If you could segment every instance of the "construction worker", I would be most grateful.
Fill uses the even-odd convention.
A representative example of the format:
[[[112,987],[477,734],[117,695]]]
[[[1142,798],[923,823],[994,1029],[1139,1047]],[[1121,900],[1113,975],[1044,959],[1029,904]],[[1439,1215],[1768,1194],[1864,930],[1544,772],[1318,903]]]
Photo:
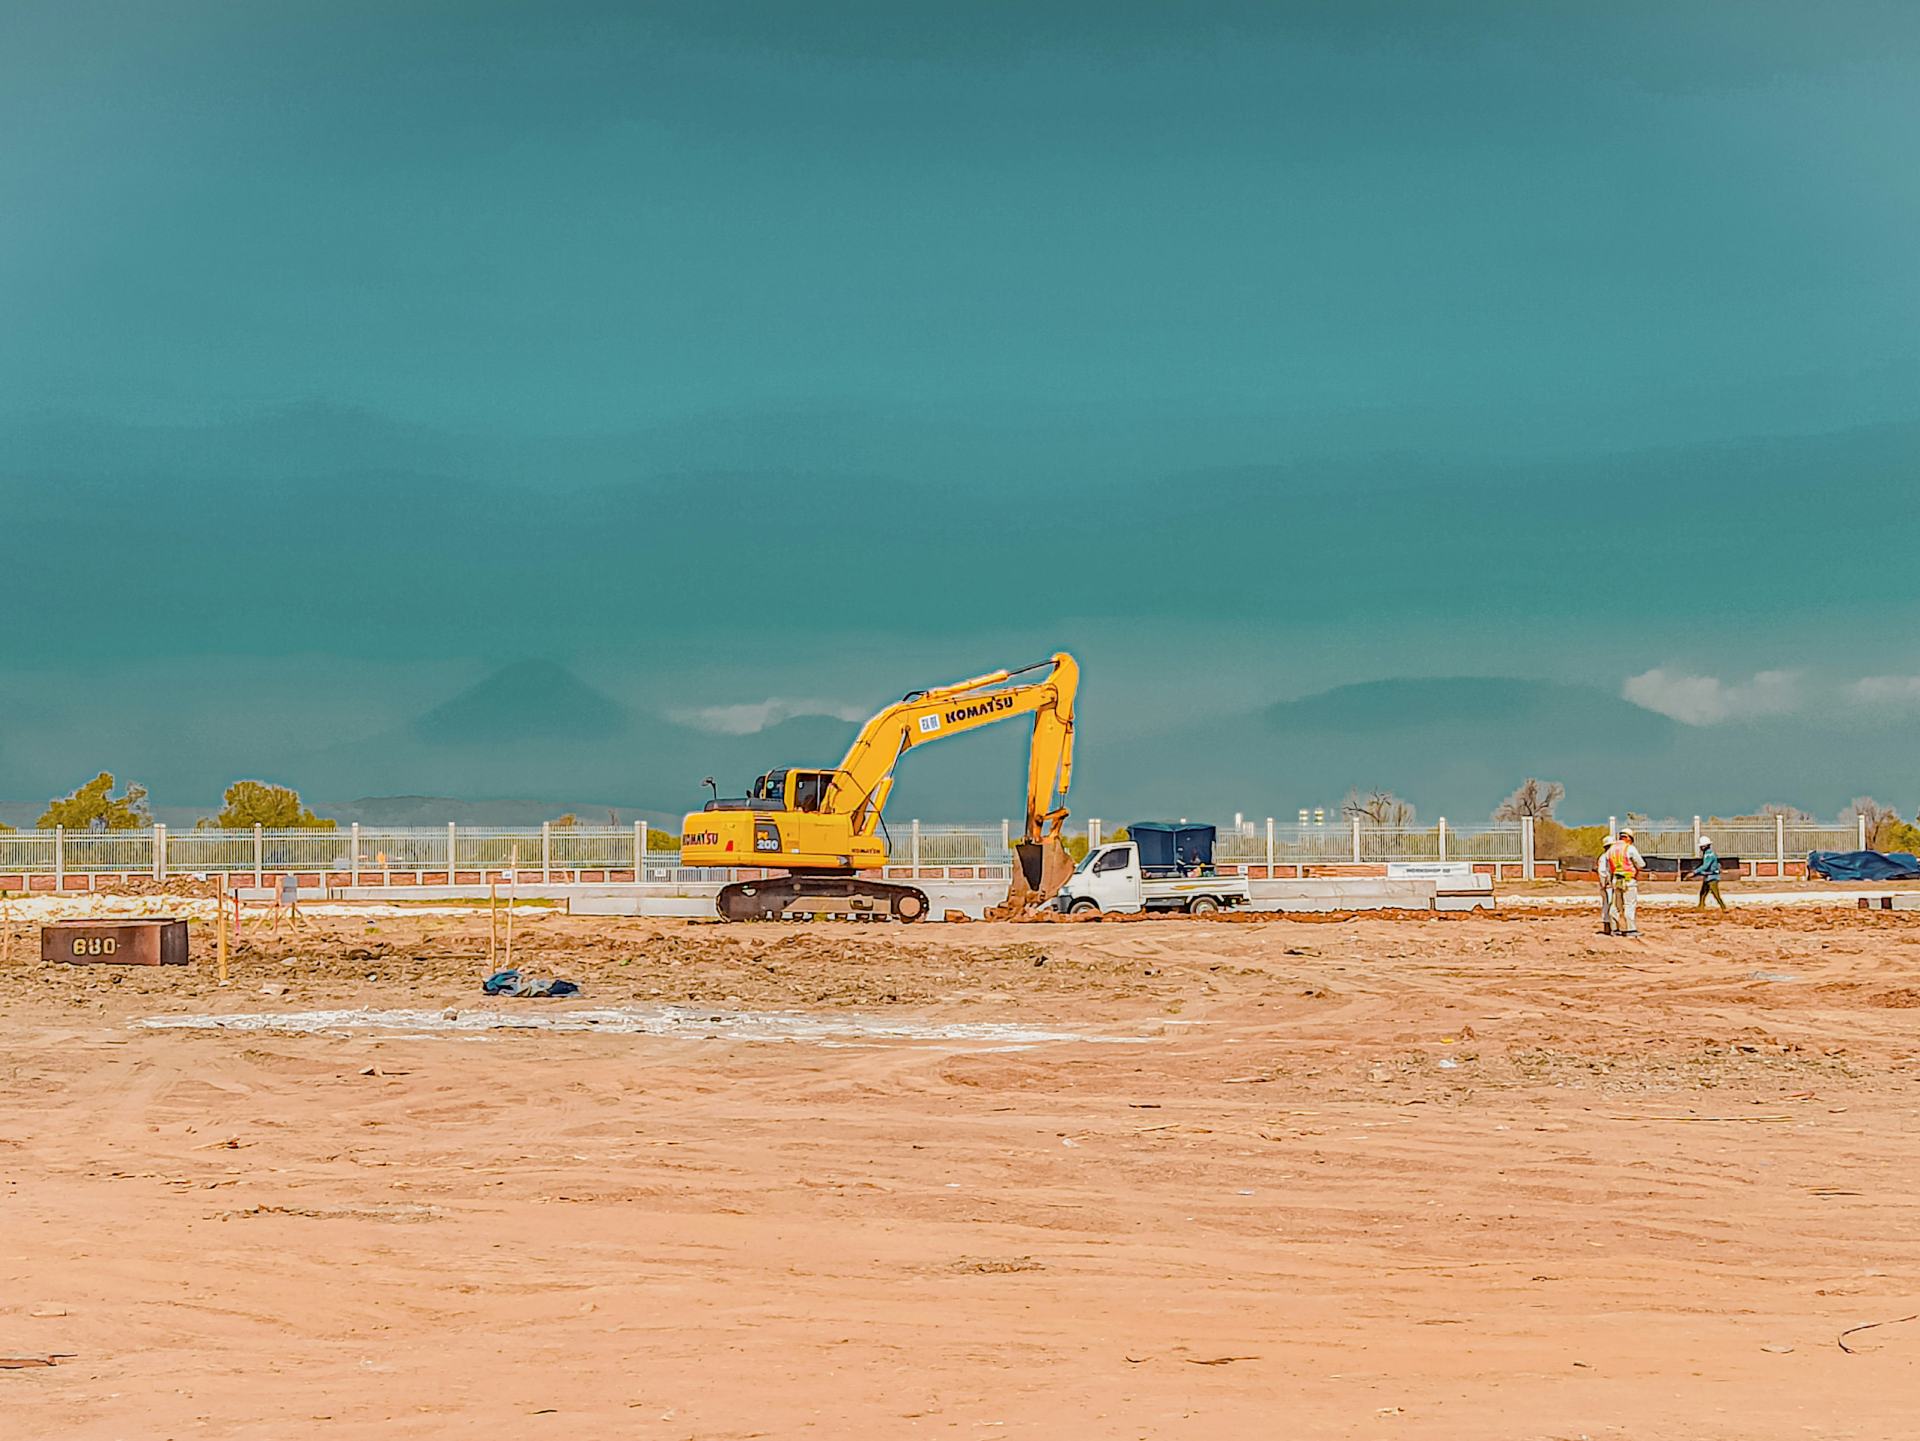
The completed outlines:
[[[1613,844],[1609,848],[1604,861],[1611,890],[1613,931],[1616,936],[1634,937],[1639,935],[1636,923],[1638,874],[1645,870],[1645,861],[1634,843],[1634,832],[1624,826]]]
[[[1600,903],[1601,935],[1611,935],[1613,930],[1611,915],[1611,886],[1608,871],[1607,858],[1615,839],[1609,835],[1604,841],[1596,865]]]
[[[1696,909],[1704,909],[1709,893],[1723,912],[1729,909],[1720,891],[1722,869],[1720,860],[1713,848],[1710,838],[1703,835],[1697,840],[1701,856],[1693,874],[1701,883]]]

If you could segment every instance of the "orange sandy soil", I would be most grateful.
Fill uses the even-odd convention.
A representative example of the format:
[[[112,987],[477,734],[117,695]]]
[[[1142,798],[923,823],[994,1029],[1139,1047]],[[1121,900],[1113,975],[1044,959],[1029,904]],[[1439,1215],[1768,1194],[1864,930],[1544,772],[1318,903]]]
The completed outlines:
[[[550,918],[521,926],[519,960],[584,983],[582,1002],[481,1001],[485,918],[320,919],[295,938],[249,940],[224,991],[201,959],[189,970],[41,967],[19,928],[0,986],[0,1355],[67,1353],[56,1367],[0,1370],[0,1433],[9,1438],[371,1437],[1700,1438],[1910,1437],[1920,1431],[1919,1322],[1920,1182],[1920,914],[1744,910],[1727,919],[1658,915],[1641,943],[1602,941],[1586,916],[1014,927],[735,926]],[[1042,1025],[1139,1040],[992,1050],[953,1041],[825,1045],[552,1033],[406,1036],[155,1031],[131,1024],[151,1014],[360,1006],[522,1010],[660,1003]]]

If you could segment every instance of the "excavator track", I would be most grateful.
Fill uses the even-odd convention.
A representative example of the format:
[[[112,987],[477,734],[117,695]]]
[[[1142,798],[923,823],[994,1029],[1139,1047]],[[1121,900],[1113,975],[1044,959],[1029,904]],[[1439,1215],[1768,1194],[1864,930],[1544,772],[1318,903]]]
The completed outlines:
[[[924,892],[913,886],[868,879],[860,876],[788,875],[728,884],[719,892],[716,903],[719,916],[726,921],[778,920],[790,915],[916,922],[927,916],[930,902]]]

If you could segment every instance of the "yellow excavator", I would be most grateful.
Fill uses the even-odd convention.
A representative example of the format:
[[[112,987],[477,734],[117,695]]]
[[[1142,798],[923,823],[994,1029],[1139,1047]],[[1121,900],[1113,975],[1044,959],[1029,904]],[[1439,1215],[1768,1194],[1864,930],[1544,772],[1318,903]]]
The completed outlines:
[[[1071,774],[1078,664],[1062,652],[1034,665],[986,674],[957,684],[911,692],[866,722],[837,769],[780,768],[757,777],[745,798],[714,798],[684,821],[681,843],[683,865],[785,872],[727,884],[716,899],[724,920],[776,919],[788,913],[918,921],[928,913],[928,897],[917,887],[880,878],[889,856],[882,817],[898,761],[913,747],[1031,714],[1026,819],[1005,914],[1023,910],[1055,894],[1073,869],[1060,837]]]

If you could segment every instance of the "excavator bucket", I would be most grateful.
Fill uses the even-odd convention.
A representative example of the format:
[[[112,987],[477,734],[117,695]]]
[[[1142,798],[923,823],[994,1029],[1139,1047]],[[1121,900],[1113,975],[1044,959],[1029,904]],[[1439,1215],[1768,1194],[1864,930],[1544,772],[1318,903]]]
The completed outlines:
[[[1013,919],[1042,907],[1057,894],[1073,871],[1074,865],[1062,842],[1056,837],[1042,842],[1020,842],[1014,846],[1016,863],[1007,900],[1002,906],[992,908],[987,914],[989,919]]]

